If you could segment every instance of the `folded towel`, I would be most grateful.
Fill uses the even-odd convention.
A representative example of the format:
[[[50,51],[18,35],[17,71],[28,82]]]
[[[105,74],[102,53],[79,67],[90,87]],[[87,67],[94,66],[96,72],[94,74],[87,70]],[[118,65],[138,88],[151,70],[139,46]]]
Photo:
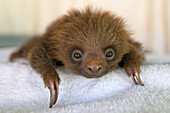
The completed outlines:
[[[170,64],[159,64],[145,65],[141,67],[141,78],[145,86],[135,85],[131,78],[127,76],[123,69],[119,69],[108,74],[100,78],[94,79],[89,79],[79,76],[73,74],[63,67],[57,69],[61,79],[61,83],[59,87],[59,97],[57,102],[53,108],[51,109],[48,108],[50,99],[49,100],[50,94],[48,88],[44,88],[43,82],[39,75],[32,69],[28,63],[19,62],[13,63],[6,62],[10,52],[5,50],[1,57],[0,70],[0,113],[13,112],[21,113],[30,112],[41,113],[45,112],[60,113],[123,113],[132,113],[136,112],[145,113],[147,112],[152,113],[158,112],[167,113],[170,111]],[[155,57],[150,56],[151,62]]]
[[[123,112],[168,112],[170,109],[170,65],[150,65],[142,66],[142,70],[141,77],[145,85],[144,87],[134,84],[132,80],[128,77],[122,69],[117,70],[110,73],[100,78],[94,79],[87,79],[83,77],[72,74],[65,68],[61,68],[57,69],[59,73],[61,79],[61,83],[59,89],[59,97],[56,105],[51,109],[48,108],[50,95],[48,88],[44,89],[44,85],[39,75],[34,71],[31,68],[28,64],[14,63],[1,63],[0,66],[0,112],[49,112],[77,113],[84,113]]]

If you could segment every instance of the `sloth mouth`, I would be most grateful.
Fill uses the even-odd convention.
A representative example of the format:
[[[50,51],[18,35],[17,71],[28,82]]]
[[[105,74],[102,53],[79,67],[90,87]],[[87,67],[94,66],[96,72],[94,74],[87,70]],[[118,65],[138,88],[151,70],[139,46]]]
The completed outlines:
[[[91,76],[87,75],[83,77],[85,77],[91,79],[95,78],[99,78],[103,76],[104,75],[89,75]]]
[[[106,73],[107,75],[107,71],[104,71],[98,74],[90,74],[85,71],[82,75],[81,73],[80,75],[90,79],[95,78],[99,78],[105,75]]]

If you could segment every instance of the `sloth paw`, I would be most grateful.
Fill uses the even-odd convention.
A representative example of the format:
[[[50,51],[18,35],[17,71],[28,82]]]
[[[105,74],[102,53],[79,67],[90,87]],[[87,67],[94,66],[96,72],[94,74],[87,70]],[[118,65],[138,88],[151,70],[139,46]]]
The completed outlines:
[[[129,65],[124,67],[125,72],[128,74],[129,77],[130,75],[133,80],[135,84],[140,84],[138,85],[144,86],[143,81],[142,83],[139,73],[140,75],[141,69],[140,71],[140,66],[137,66],[133,64]]]
[[[50,103],[49,108],[53,108],[52,107],[56,102],[58,98],[59,89],[60,77],[59,79],[58,75],[54,78],[52,78],[49,76],[44,77],[43,80],[46,88],[46,85],[50,91]]]

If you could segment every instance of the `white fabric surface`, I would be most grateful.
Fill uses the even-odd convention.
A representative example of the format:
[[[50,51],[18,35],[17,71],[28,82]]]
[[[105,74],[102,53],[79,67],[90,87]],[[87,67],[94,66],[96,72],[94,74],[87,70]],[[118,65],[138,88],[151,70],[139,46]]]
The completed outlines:
[[[122,68],[118,70],[110,73],[100,78],[96,79],[87,79],[83,77],[72,74],[65,68],[61,68],[57,69],[59,73],[61,79],[61,83],[59,89],[59,98],[57,104],[51,109],[48,108],[49,104],[49,91],[46,87],[44,90],[44,85],[40,77],[37,73],[32,70],[29,64],[19,62],[13,63],[7,62],[8,56],[12,49],[4,49],[0,51],[0,87],[0,112],[4,113],[9,112],[14,112],[21,113],[30,112],[41,113],[45,112],[60,113],[123,113],[135,113],[133,112],[147,113],[145,112],[153,113],[157,112],[158,113],[162,112],[167,113],[170,111],[170,64],[159,64],[145,65],[140,68],[142,69],[141,78],[145,85],[144,87],[134,84],[132,80],[128,78]],[[154,55],[153,58],[156,62],[166,60],[164,59],[156,59]],[[151,56],[146,58],[148,62],[149,57],[151,60]],[[169,60],[167,56],[166,62]]]

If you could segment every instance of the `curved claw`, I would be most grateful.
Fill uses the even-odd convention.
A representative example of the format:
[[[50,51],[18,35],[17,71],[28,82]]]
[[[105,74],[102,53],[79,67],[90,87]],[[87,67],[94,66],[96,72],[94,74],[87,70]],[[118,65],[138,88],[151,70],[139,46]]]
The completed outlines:
[[[137,72],[135,73],[136,79],[137,79],[139,84],[142,86],[144,86],[143,82],[141,81],[140,77]]]
[[[53,108],[52,107],[56,102],[58,98],[58,83],[56,82],[50,82],[50,87],[51,85],[50,92],[50,103],[49,108]]]
[[[55,82],[55,96],[54,100],[53,105],[55,104],[58,98],[58,84],[59,86],[58,82]]]
[[[52,108],[53,104],[53,100],[55,99],[53,99],[55,94],[53,93],[55,93],[54,90],[54,85],[51,81],[50,83],[50,87],[51,85],[50,90],[50,103],[49,108]]]
[[[136,85],[137,84],[138,84],[136,80],[132,74],[131,77]]]

